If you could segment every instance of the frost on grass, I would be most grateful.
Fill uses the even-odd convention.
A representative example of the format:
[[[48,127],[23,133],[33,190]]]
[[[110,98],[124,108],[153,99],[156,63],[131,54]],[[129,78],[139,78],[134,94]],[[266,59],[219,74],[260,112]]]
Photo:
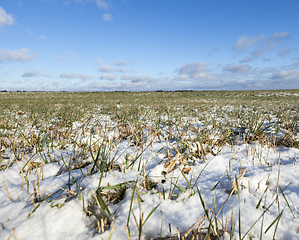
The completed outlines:
[[[297,176],[298,169],[297,158],[299,154],[298,121],[298,90],[287,91],[215,92],[83,93],[6,93],[1,95],[2,112],[0,118],[0,239],[183,239],[297,239],[299,235],[299,196]]]

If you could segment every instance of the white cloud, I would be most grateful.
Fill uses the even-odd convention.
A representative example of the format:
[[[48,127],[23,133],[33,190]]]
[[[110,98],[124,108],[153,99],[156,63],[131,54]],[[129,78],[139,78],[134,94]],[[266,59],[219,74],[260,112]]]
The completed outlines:
[[[126,75],[122,75],[120,79],[123,80],[130,80],[135,77],[133,76],[128,75],[124,74]]]
[[[68,78],[70,79],[79,78],[83,81],[86,81],[92,79],[93,77],[87,74],[83,74],[71,73],[62,73],[60,76],[60,78]]]
[[[293,63],[287,66],[287,67],[292,68],[299,68],[299,61],[297,61]]]
[[[246,65],[248,64],[238,65],[238,66],[234,64],[230,64],[226,65],[223,69],[225,71],[227,71],[235,73],[240,73],[245,72],[249,70],[250,70],[250,66]]]
[[[254,59],[248,56],[245,57],[241,60],[238,62],[242,63],[249,62],[253,60],[254,60]]]
[[[66,51],[66,54],[71,55],[75,55],[75,53],[70,51]]]
[[[274,48],[280,43],[285,40],[289,39],[290,35],[290,32],[283,32],[279,33],[275,33],[270,37],[267,39],[267,43],[268,47],[267,50],[270,49]]]
[[[113,19],[112,15],[110,14],[103,14],[102,19],[105,21],[112,21]]]
[[[236,81],[239,83],[245,83],[247,81],[243,78],[241,78]]]
[[[22,76],[23,77],[34,77],[38,76],[51,77],[48,75],[44,74],[37,71],[29,71],[25,72]]]
[[[98,59],[97,58],[96,63],[100,65],[101,63],[102,65],[103,61]]]
[[[233,45],[233,50],[240,52],[250,47],[255,47],[255,49],[251,52],[252,58],[248,57],[248,56],[241,60],[240,63],[243,63],[251,61],[261,56],[264,52],[269,51],[275,48],[277,45],[286,40],[290,38],[290,32],[278,32],[273,34],[269,37],[265,39],[266,36],[262,34],[259,35],[254,37],[250,38],[246,35],[241,36],[238,40],[236,44]]]
[[[276,79],[285,80],[294,79],[299,80],[299,71],[297,71],[293,69],[294,70],[283,70],[279,72],[274,72],[271,78],[269,79]]]
[[[117,74],[103,74],[101,77],[101,79],[110,80],[114,80],[118,77]]]
[[[104,65],[99,67],[99,71],[104,72],[112,72],[112,68],[108,65]]]
[[[59,82],[53,82],[52,84],[55,88],[59,88],[60,85]]]
[[[5,13],[7,12],[0,6],[0,27],[2,27],[6,25],[12,25],[14,21],[14,18],[10,15]]]
[[[284,56],[288,55],[291,51],[292,50],[286,47],[285,47],[283,48],[279,51],[278,55],[283,57]]]
[[[277,33],[271,34],[273,35],[269,37],[264,41],[262,46],[261,46],[254,51],[252,53],[253,56],[257,58],[257,57],[261,56],[264,52],[274,49],[278,44],[290,38],[290,32],[280,32],[282,33]]]
[[[64,60],[60,57],[58,57],[53,61],[62,61]]]
[[[47,38],[43,35],[34,34],[34,36],[38,37],[40,39],[46,40]],[[29,35],[33,35],[33,31],[32,33],[31,29],[26,28],[26,32],[27,31]]]
[[[112,67],[108,65],[105,65],[101,66],[97,69],[101,72],[119,72],[123,73],[127,72],[127,70],[123,68],[110,68]]]
[[[214,55],[214,54],[219,52],[220,50],[219,46],[218,46],[214,48],[206,55],[210,57]]]
[[[167,73],[165,72],[161,71],[156,74],[157,75],[163,75]]]
[[[103,9],[108,9],[108,4],[103,0],[96,0],[96,4],[99,5],[97,6]]]
[[[233,45],[233,50],[237,51],[239,52],[244,50],[257,44],[264,36],[265,35],[261,34],[260,35],[250,38],[246,35],[241,36],[236,43],[236,44]]]
[[[83,3],[84,1],[89,2],[95,2],[93,3],[97,4],[98,7],[104,9],[108,9],[109,7],[107,3],[105,2],[107,1],[101,0],[72,0],[75,2],[79,2]],[[69,4],[70,1],[65,1],[64,4]]]
[[[184,66],[176,70],[180,76],[180,79],[183,80],[188,80],[189,78],[194,79],[206,77],[210,76],[209,73],[211,71],[206,68],[210,65],[204,62],[201,62],[199,63],[185,64]]]
[[[27,31],[29,35],[32,35],[32,31],[30,29],[26,28],[26,32]]]
[[[114,61],[114,64],[117,66],[124,66],[128,64],[128,62],[126,61]]]
[[[255,57],[253,58],[257,58],[261,56],[265,51],[269,50],[269,49],[262,47],[259,48],[252,52],[252,55]]]
[[[266,62],[271,61],[271,58],[263,58],[262,61]]]
[[[46,40],[47,38],[46,37],[42,35],[38,35],[38,38],[41,39]]]
[[[73,52],[69,51],[65,51],[66,54],[65,55],[61,57],[61,56],[56,58],[54,61],[59,62],[57,61],[62,61],[71,59],[76,57],[76,54]]]
[[[21,49],[17,50],[0,49],[0,61],[6,61],[4,60],[11,61],[22,61],[24,62],[29,61],[35,58],[37,54],[30,50],[26,48]]]
[[[247,65],[237,65],[231,64],[227,66],[227,69],[221,69],[220,66],[215,66],[204,62],[200,63],[185,64],[180,68],[176,69],[177,76],[156,78],[149,75],[136,76],[127,74],[120,75],[119,80],[115,79],[114,81],[92,81],[87,85],[84,86],[84,90],[89,91],[92,90],[108,91],[123,90],[135,91],[156,90],[224,90],[249,90],[272,89],[299,88],[299,75],[298,77],[299,70],[295,68],[299,65],[299,61],[291,65],[281,66],[279,70],[285,70],[276,72],[278,67],[271,67],[263,68],[259,67],[254,69],[254,71]],[[297,71],[291,71],[285,69],[296,69]],[[268,79],[273,75],[274,79]],[[282,77],[287,80],[283,82]],[[83,89],[80,88],[77,90],[82,91]]]
[[[38,76],[41,74],[39,72],[35,71],[29,71],[25,72],[22,76],[23,77],[33,77]]]
[[[113,70],[117,72],[126,73],[127,71],[127,70],[123,68],[117,68]]]
[[[121,80],[129,80],[133,83],[137,83],[150,81],[153,80],[150,76],[146,75],[141,76],[137,76],[123,75],[121,78]]]

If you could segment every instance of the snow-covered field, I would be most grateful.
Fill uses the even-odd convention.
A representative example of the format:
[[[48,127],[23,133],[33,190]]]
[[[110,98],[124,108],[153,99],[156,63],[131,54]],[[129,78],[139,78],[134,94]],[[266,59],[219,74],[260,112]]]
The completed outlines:
[[[102,106],[95,105],[92,111],[84,112],[79,120],[67,121],[61,116],[68,117],[72,114],[50,116],[35,123],[32,114],[16,107],[7,111],[2,115],[0,132],[1,136],[0,179],[0,239],[164,239],[202,239],[210,237],[216,239],[299,239],[299,184],[298,179],[299,165],[296,160],[299,156],[298,141],[298,106],[289,102],[281,102],[279,106],[266,107],[262,104],[249,100],[245,106],[234,100],[217,105],[217,100],[202,99],[202,103],[211,102],[204,109],[194,108],[186,110],[186,106],[173,106],[161,112],[150,106],[139,106],[132,112],[117,99],[114,111],[104,112]],[[257,96],[265,97],[265,93],[258,91]],[[63,109],[63,105],[57,105],[56,108]],[[284,92],[278,93],[283,96]]]

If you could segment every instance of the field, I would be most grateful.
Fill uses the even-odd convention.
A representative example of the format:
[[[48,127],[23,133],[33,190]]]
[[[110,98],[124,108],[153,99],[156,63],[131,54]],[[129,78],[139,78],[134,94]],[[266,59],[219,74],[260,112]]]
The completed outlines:
[[[84,93],[62,92],[0,92],[0,239],[186,239],[299,239],[299,188],[297,159],[299,155],[299,90],[276,90],[272,91],[221,91],[199,92],[192,91],[162,92],[102,92]]]

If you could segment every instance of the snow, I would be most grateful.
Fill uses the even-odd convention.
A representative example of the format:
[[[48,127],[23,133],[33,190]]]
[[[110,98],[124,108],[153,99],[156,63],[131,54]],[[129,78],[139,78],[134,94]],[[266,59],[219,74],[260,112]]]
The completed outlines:
[[[165,142],[157,139],[143,153],[141,149],[130,145],[128,140],[120,141],[117,145],[117,151],[112,149],[111,156],[116,155],[114,164],[120,164],[123,170],[110,170],[105,173],[101,182],[101,187],[113,186],[124,182],[127,187],[123,199],[115,204],[111,202],[106,203],[112,215],[110,227],[115,222],[111,239],[127,239],[126,229],[134,186],[138,181],[129,220],[130,239],[138,239],[138,231],[133,214],[135,215],[138,223],[140,216],[144,213],[144,220],[157,205],[159,205],[143,226],[142,238],[160,238],[160,231],[164,237],[176,234],[178,228],[181,233],[185,232],[206,214],[200,199],[200,194],[206,207],[211,208],[210,215],[211,219],[222,208],[218,216],[218,228],[223,229],[226,225],[228,231],[220,239],[230,239],[229,233],[232,228],[234,232],[233,239],[239,239],[239,228],[242,236],[249,231],[244,239],[259,239],[262,231],[262,239],[273,239],[276,223],[265,233],[267,229],[279,215],[283,211],[281,218],[277,226],[276,239],[299,239],[299,205],[299,186],[298,177],[299,167],[296,161],[299,154],[299,150],[295,148],[263,146],[256,142],[245,144],[241,141],[233,146],[227,144],[219,150],[219,154],[215,156],[209,153],[202,159],[196,159],[186,165],[192,168],[189,173],[182,174],[183,166],[179,164],[179,156],[172,150],[173,160],[177,158],[174,169],[165,175],[168,170],[164,165],[168,159]],[[34,162],[43,164],[33,167],[28,176],[29,186],[28,191],[25,179],[21,170],[28,160],[17,161],[13,154],[5,151],[11,163],[10,167],[0,171],[0,239],[12,239],[15,235],[19,239],[108,239],[111,233],[111,227],[103,233],[98,233],[93,224],[96,218],[88,216],[83,210],[83,206],[87,207],[93,200],[93,194],[98,190],[101,173],[88,174],[94,164],[87,168],[67,170],[61,159],[66,160],[79,153],[79,149],[70,145],[65,149],[54,148],[49,154],[55,161],[44,165],[40,155],[36,155]],[[91,136],[89,130],[89,134],[81,132],[79,142],[102,145],[103,137],[95,134]],[[37,208],[33,213],[34,207],[31,201],[35,191],[33,181],[39,182],[42,201],[34,203]],[[145,189],[142,184],[144,176],[157,184],[152,190]],[[237,192],[232,193],[234,184],[239,177],[240,201]],[[110,140],[119,134],[112,126],[108,135]],[[81,122],[73,122],[73,128],[81,130]],[[111,121],[108,116],[100,117],[108,126]],[[176,147],[177,140],[167,142],[168,147]],[[131,167],[127,168],[141,152],[141,155]],[[50,195],[57,191],[61,193],[61,200],[57,195]],[[67,196],[69,189],[76,195]],[[137,192],[142,200],[139,207]],[[241,218],[241,226],[239,226],[239,214]],[[43,176],[39,181],[37,174]],[[90,156],[86,161],[93,161]],[[206,220],[204,227],[209,226]],[[232,218],[233,211],[233,226],[231,226]],[[169,194],[174,188],[173,195]],[[110,192],[106,188],[103,192]],[[79,200],[79,187],[81,195]],[[165,191],[165,199],[162,198]],[[9,160],[5,159],[4,164]]]

